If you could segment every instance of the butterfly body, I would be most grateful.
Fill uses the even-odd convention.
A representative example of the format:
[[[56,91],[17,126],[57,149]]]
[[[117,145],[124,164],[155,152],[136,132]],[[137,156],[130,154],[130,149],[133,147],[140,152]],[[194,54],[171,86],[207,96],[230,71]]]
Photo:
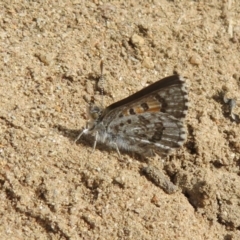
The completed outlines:
[[[89,107],[89,115],[91,119],[87,128],[81,134],[90,134],[95,136],[95,142],[101,142],[109,147],[117,149],[117,151],[121,150],[133,152],[146,156],[150,156],[155,152],[162,156],[166,155],[173,149],[180,147],[186,139],[186,131],[184,125],[184,119],[186,115],[188,107],[188,99],[185,79],[178,75],[175,75],[165,78],[154,83],[132,95],[109,106],[105,110],[95,106]]]

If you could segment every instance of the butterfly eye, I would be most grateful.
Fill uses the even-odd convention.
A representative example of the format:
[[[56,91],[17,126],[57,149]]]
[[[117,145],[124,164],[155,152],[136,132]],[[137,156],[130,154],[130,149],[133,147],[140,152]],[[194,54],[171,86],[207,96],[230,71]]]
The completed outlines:
[[[92,113],[91,116],[93,119],[98,119],[98,118],[100,114],[98,113]]]
[[[102,110],[97,106],[94,105],[89,107],[88,112],[90,117],[95,120],[98,119],[102,112]]]

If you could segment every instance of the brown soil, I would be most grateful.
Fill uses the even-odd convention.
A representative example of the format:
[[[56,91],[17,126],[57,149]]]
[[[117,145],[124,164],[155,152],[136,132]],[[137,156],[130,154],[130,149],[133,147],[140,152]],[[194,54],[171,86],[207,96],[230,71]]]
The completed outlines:
[[[225,239],[240,239],[240,143],[239,104],[240,74],[240,1],[186,1],[156,1],[70,1],[12,1],[2,0],[0,10],[1,25],[0,119],[0,228],[1,239]],[[190,80],[189,96],[191,105],[187,119],[188,139],[184,146],[167,159],[151,158],[146,162],[135,156],[123,154],[123,160],[119,159],[117,153],[100,146],[91,154],[92,144],[82,140],[75,144],[74,140],[85,124],[87,102],[93,98],[96,102],[101,101],[101,95],[95,87],[100,75],[100,60],[104,58],[104,73],[105,83],[104,106],[111,104],[176,71]],[[176,185],[178,189],[170,195],[142,173],[142,167],[153,166],[158,169],[159,177],[165,176],[169,183]],[[223,96],[238,100],[233,112],[235,120],[231,117],[228,105],[223,101]]]

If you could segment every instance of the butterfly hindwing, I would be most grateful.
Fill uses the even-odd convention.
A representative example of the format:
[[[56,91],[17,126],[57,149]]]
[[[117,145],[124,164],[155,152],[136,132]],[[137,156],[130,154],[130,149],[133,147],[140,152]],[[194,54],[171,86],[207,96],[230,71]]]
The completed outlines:
[[[138,152],[140,154],[145,155],[149,155],[147,150],[151,149],[162,154],[160,155],[165,155],[171,151],[172,149],[180,147],[183,143],[186,136],[186,132],[182,122],[171,116],[165,113],[157,112],[159,113],[153,113],[147,112],[139,115],[127,116],[122,118],[118,120],[113,122],[108,126],[107,131],[115,136],[115,140],[120,149],[125,149],[125,150]]]

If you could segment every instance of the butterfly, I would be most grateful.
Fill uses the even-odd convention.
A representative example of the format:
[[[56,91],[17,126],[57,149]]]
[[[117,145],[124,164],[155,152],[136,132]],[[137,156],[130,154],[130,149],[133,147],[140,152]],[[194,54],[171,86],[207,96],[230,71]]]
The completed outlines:
[[[126,98],[112,104],[104,109],[94,105],[89,106],[88,112],[90,119],[85,129],[81,132],[76,141],[83,135],[90,135],[95,137],[94,150],[97,142],[102,143],[111,148],[115,148],[120,155],[120,150],[137,153],[144,156],[151,156],[155,153],[161,156],[165,156],[173,150],[182,146],[186,139],[187,133],[184,123],[188,108],[188,94],[186,81],[181,75],[174,75],[164,78],[154,83]]]

